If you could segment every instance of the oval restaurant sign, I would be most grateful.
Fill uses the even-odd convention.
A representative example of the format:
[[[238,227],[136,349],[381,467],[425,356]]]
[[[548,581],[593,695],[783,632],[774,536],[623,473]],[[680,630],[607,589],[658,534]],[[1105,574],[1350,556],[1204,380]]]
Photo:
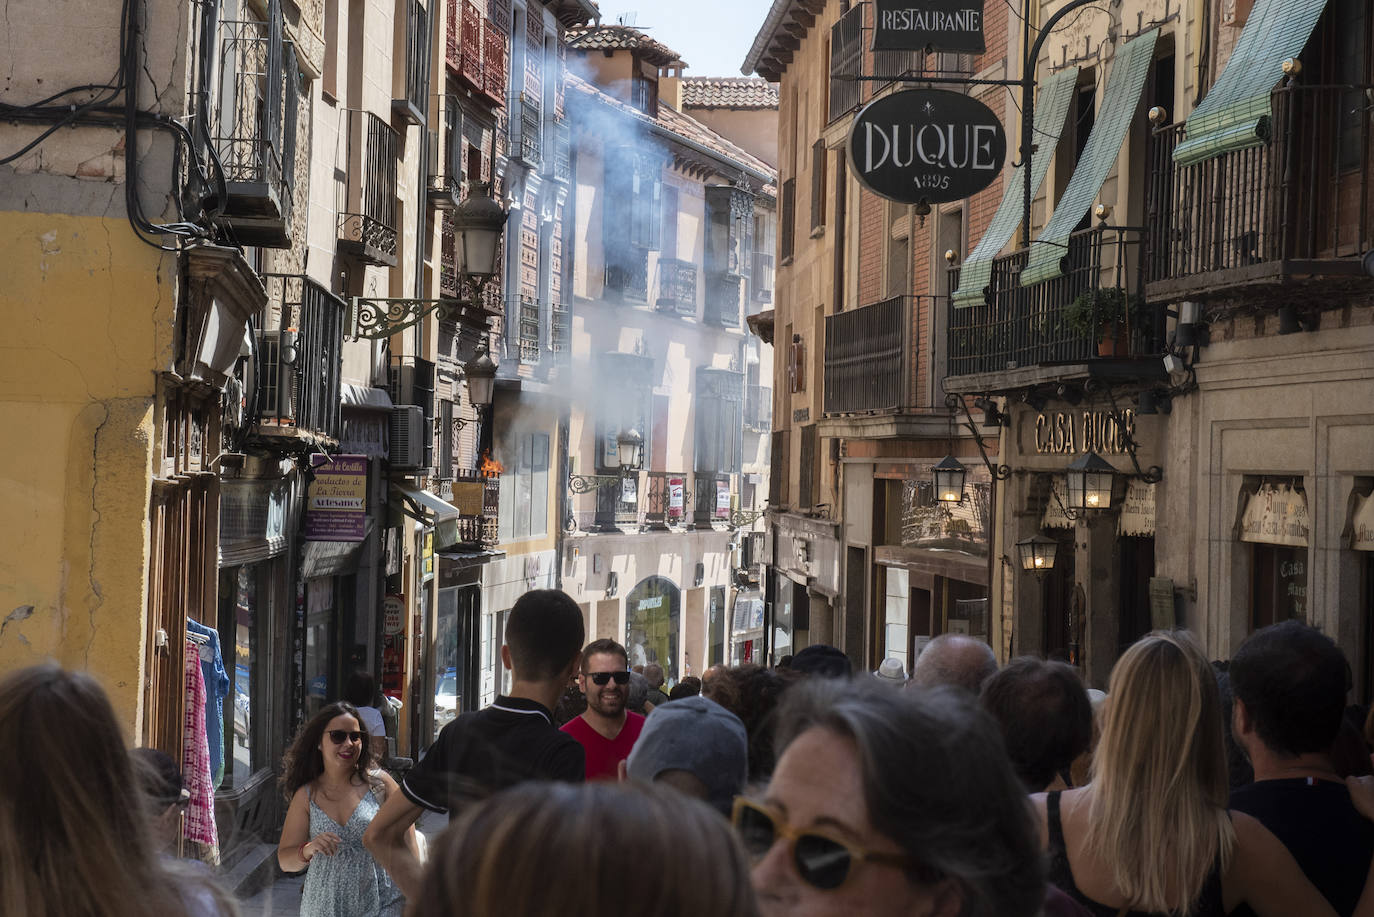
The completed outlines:
[[[1000,174],[1006,155],[1006,136],[1000,121],[988,107],[966,95],[944,90],[920,89],[895,92],[871,102],[855,116],[848,143],[850,165],[860,182],[876,194],[902,203],[943,203],[964,199],[988,186]]]

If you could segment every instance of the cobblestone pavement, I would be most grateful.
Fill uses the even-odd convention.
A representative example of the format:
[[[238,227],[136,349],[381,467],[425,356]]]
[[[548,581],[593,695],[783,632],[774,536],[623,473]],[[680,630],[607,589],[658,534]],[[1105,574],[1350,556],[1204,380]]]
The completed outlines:
[[[279,875],[276,881],[255,895],[239,902],[241,917],[297,917],[306,873],[295,876]],[[431,844],[447,824],[447,817],[425,811],[416,826]]]

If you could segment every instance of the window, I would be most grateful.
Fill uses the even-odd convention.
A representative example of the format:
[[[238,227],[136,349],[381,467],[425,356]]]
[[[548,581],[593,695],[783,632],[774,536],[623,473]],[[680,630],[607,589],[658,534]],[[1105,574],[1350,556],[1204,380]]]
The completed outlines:
[[[862,83],[852,78],[862,73],[863,48],[862,31],[864,11],[864,5],[860,4],[849,9],[831,28],[830,46],[829,120],[833,121],[856,107],[860,101]]]
[[[743,374],[727,370],[700,368],[697,375],[695,462],[695,471],[729,474],[740,472],[743,429]]]
[[[500,535],[502,542],[546,535],[548,530],[549,458],[549,435],[542,433],[520,434],[516,439],[514,455],[504,462],[506,468],[500,488]]]
[[[619,472],[617,437],[622,430],[633,429],[644,438],[643,468],[652,468],[652,419],[653,415],[651,374],[653,364],[651,358],[629,353],[605,353],[598,362],[598,383],[602,391],[615,392],[616,397],[606,399],[597,416],[597,447],[594,459],[598,473]]]
[[[812,180],[811,191],[811,228],[813,232],[825,225],[826,217],[827,169],[827,152],[823,140],[818,140],[813,144],[812,151],[811,176]]]
[[[633,74],[631,78],[631,104],[635,108],[651,117],[657,117],[658,89],[657,80],[647,76],[642,70]],[[637,63],[638,67],[646,66]]]
[[[662,214],[663,221],[660,252],[663,258],[676,259],[678,254],[678,241],[677,237],[679,210],[679,203],[678,190],[674,187],[664,185],[661,190]]]
[[[801,430],[800,470],[798,500],[801,508],[808,508],[815,505],[819,489],[819,465],[818,461],[819,441],[818,427],[815,423],[804,425]]]
[[[788,262],[794,255],[794,242],[795,178],[790,178],[783,183],[779,214],[781,240],[780,257],[783,262]]]

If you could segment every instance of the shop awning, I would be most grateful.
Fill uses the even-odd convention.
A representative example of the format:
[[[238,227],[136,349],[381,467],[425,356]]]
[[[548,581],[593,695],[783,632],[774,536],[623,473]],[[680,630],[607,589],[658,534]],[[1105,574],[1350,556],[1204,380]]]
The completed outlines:
[[[1136,113],[1159,33],[1157,27],[1124,44],[1115,55],[1101,107],[1090,136],[1067,187],[1048,223],[1032,243],[1027,265],[1020,277],[1023,286],[1061,276],[1070,237],[1086,214],[1116,162],[1129,126]]]
[[[458,543],[458,521],[460,514],[458,509],[440,497],[409,485],[392,482],[390,490],[392,502],[401,512],[435,528],[435,547],[443,547]]]
[[[1175,163],[1190,165],[1224,153],[1264,144],[1269,138],[1271,112],[1270,93],[1283,75],[1282,63],[1301,54],[1326,4],[1326,0],[1257,0],[1221,75],[1186,121],[1186,138],[1172,153]]]
[[[370,386],[364,386],[346,382],[342,382],[340,386],[340,405],[344,407],[361,410],[388,411],[392,408],[392,401],[385,390]]]
[[[987,229],[978,244],[963,262],[960,269],[960,286],[951,296],[955,308],[981,304],[990,281],[993,261],[1012,238],[1022,218],[1024,205],[1025,171],[1023,167],[1015,167],[1005,193]],[[1034,136],[1037,149],[1032,158],[1033,179],[1032,197],[1037,193],[1047,173],[1063,131],[1080,69],[1075,66],[1061,70],[1044,81],[1034,112]]]

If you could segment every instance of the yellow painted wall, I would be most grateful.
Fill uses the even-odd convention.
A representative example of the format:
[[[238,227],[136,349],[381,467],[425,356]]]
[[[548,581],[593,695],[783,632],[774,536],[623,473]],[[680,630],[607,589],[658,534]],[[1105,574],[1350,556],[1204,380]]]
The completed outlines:
[[[9,211],[0,213],[0,247],[5,263],[0,298],[6,333],[0,339],[0,426],[7,446],[0,454],[0,576],[0,671],[48,660],[92,672],[104,686],[130,736],[140,731],[149,486],[154,450],[154,372],[171,364],[176,260],[136,240],[123,216],[105,218]]]

